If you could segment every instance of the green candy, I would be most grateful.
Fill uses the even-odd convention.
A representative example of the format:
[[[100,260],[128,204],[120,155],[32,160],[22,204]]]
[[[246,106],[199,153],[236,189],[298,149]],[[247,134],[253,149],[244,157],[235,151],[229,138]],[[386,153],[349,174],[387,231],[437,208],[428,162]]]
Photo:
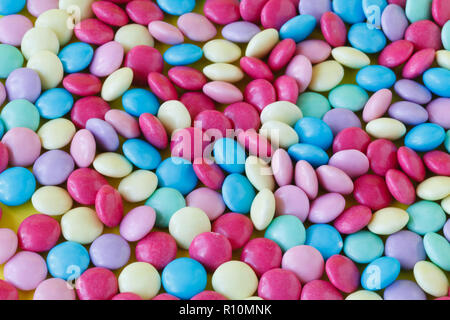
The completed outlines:
[[[0,78],[7,78],[12,71],[19,68],[23,66],[24,59],[21,53],[18,49],[13,46],[4,44],[0,44]]]
[[[145,204],[151,207],[155,210],[156,214],[156,226],[163,228],[167,228],[169,224],[170,219],[175,212],[182,208],[186,207],[186,202],[182,194],[178,190],[171,188],[164,187],[156,190],[150,197]]]
[[[337,87],[332,90],[329,94],[328,98],[331,104],[335,108],[345,108],[350,110],[354,112],[362,110],[367,102],[369,97],[366,91],[360,87],[356,85],[350,84],[345,84]]]
[[[367,231],[360,231],[353,234],[348,235],[345,240],[343,249],[346,256],[355,262],[363,264],[369,263],[378,258],[381,257],[384,251],[384,245],[382,239],[378,236],[371,232]]]
[[[444,24],[444,25],[441,32],[441,38],[443,45],[443,46],[446,50],[450,50],[450,20]]]
[[[450,243],[445,238],[438,234],[433,232],[428,232],[424,237],[423,242],[426,253],[430,260],[438,266],[446,271],[450,271]]]
[[[306,231],[304,226],[300,219],[295,216],[291,215],[281,215],[273,220],[270,224],[266,230],[264,237],[273,241],[279,245],[283,252],[288,250],[293,247],[304,244],[306,239]]]
[[[449,152],[450,154],[450,130],[448,130],[446,135],[445,142],[445,147],[448,153]]]
[[[407,0],[406,3],[405,9],[405,13],[408,19],[411,23],[413,23],[420,20],[430,20],[431,18],[431,9],[432,1],[434,0]]]
[[[327,112],[331,109],[330,104],[326,98],[320,94],[312,92],[308,92],[300,95],[297,101],[297,105],[302,111],[304,117],[313,117],[321,119],[324,115]]]
[[[412,205],[406,210],[410,216],[407,226],[408,229],[418,234],[423,235],[429,232],[437,232],[442,228],[446,221],[446,216],[443,210],[440,205],[436,203],[431,201],[427,201],[423,200],[416,203]]]
[[[32,103],[27,100],[23,99],[18,99],[10,102],[4,107],[0,114],[2,120],[7,130],[17,127],[25,127],[35,131],[39,128],[40,116],[38,110]]]

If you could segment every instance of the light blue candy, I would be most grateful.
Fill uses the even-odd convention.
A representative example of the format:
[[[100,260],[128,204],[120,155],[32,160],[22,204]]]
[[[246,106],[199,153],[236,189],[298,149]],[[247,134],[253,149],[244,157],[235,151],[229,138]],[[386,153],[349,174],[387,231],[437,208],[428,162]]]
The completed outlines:
[[[59,52],[58,56],[63,66],[65,73],[74,73],[79,72],[87,68],[90,64],[92,60],[94,54],[94,50],[89,44],[81,42],[76,42],[66,46]]]
[[[294,129],[297,133],[299,137],[299,142],[314,145],[321,148],[325,150],[329,149],[333,141],[333,134],[329,126],[322,120],[317,118],[309,117],[305,117],[298,120],[294,127]]]
[[[188,65],[196,62],[202,58],[203,52],[201,48],[195,45],[186,43],[185,44],[181,44],[170,47],[163,55],[164,60],[169,64],[175,66],[179,66]]]
[[[362,51],[369,54],[376,53],[382,50],[386,45],[387,40],[383,32],[376,28],[369,28],[366,23],[358,23],[353,25],[350,29],[348,33],[348,39],[350,43],[353,47]]]
[[[448,153],[449,152],[450,154],[450,130],[448,130],[446,134],[445,143],[444,142],[445,146],[445,147]]]
[[[82,245],[76,242],[68,241],[56,246],[50,250],[47,256],[47,265],[49,273],[55,278],[59,278],[68,281],[77,279],[88,267],[90,262],[89,252]]]
[[[291,215],[281,215],[273,220],[270,224],[266,230],[264,237],[274,241],[278,244],[283,251],[286,251],[293,247],[305,244],[306,237],[306,233],[305,228],[303,224],[300,219],[295,216]]]
[[[423,81],[426,87],[435,94],[442,97],[450,98],[450,70],[442,68],[433,68],[426,71],[423,75]]]
[[[185,195],[190,192],[196,187],[198,180],[196,175],[193,169],[191,162],[182,158],[176,157],[171,157],[164,160],[158,167],[156,171],[156,174],[158,178],[158,183],[160,187],[168,187],[176,189],[182,194]]]
[[[430,151],[440,146],[444,142],[445,138],[445,130],[437,124],[429,123],[424,123],[418,125],[414,127],[406,134],[404,142],[406,146],[416,151],[423,152]]]
[[[139,88],[136,88],[126,91],[122,97],[122,104],[126,112],[133,116],[138,117],[144,113],[149,113],[155,116],[159,110],[160,104],[156,96],[151,92],[147,90]]]
[[[244,172],[245,168],[245,164],[246,156],[244,148],[234,140],[230,138],[221,138],[214,143],[213,151],[215,160],[218,165],[224,170],[230,173],[240,173]]]
[[[327,224],[315,224],[306,229],[306,239],[305,244],[313,247],[317,249],[322,255],[325,260],[334,255],[340,253],[343,247],[343,241],[341,236],[339,232],[333,227]]]
[[[423,235],[429,232],[436,232],[442,229],[446,221],[446,217],[445,213],[440,205],[434,202],[430,201],[423,200],[418,202],[417,202],[410,206],[406,210],[409,215],[409,220],[407,226],[408,229],[420,235]]]
[[[252,185],[248,179],[244,176],[240,174],[236,173],[232,173],[226,177],[223,183],[222,188],[222,195],[224,202],[229,209],[233,212],[244,214],[247,214],[250,210],[252,202],[256,195],[255,191]]]
[[[317,146],[311,144],[299,143],[291,146],[288,150],[289,155],[296,161],[304,160],[310,163],[314,167],[318,167],[327,164],[329,160],[329,156],[324,150]]]
[[[366,17],[370,20],[374,15],[380,15],[377,17],[381,17],[381,15],[384,10],[388,4],[386,0],[362,0],[362,4],[364,13]]]
[[[41,117],[47,119],[54,119],[62,117],[72,110],[74,100],[72,94],[65,89],[61,88],[54,88],[46,91],[42,93],[35,103],[35,105]]]
[[[348,24],[353,24],[364,21],[365,17],[362,4],[362,0],[332,0],[332,8],[335,13],[345,22],[350,23]]]
[[[313,117],[321,119],[325,114],[327,112],[331,109],[329,101],[322,95],[318,93],[312,92],[306,92],[301,94],[298,98],[297,103],[302,112],[304,117]]]
[[[9,15],[19,13],[24,8],[26,4],[26,0],[1,0],[0,3],[0,15]]]
[[[172,261],[163,269],[161,281],[166,292],[183,300],[188,300],[206,289],[207,279],[207,273],[204,267],[197,261],[193,259],[185,257],[181,257]]]
[[[441,32],[441,38],[443,45],[446,50],[450,50],[450,21],[447,21],[444,25]]]
[[[450,271],[450,245],[449,241],[442,236],[438,234],[433,232],[428,232],[424,237],[423,242],[425,250],[429,259],[439,267],[446,271]]]
[[[0,79],[2,78],[6,79],[9,75],[14,70],[22,67],[24,60],[22,53],[16,48],[10,45],[4,44],[0,44]],[[12,0],[10,1],[16,1]],[[1,3],[0,6],[1,9]]]
[[[0,139],[2,138],[5,132],[5,128],[3,122],[3,120],[2,122],[0,118]]]
[[[190,12],[194,10],[196,4],[196,0],[157,0],[157,3],[160,8],[165,12],[169,14],[179,16]]]
[[[411,23],[413,23],[420,20],[427,20],[431,19],[431,5],[433,0],[408,0],[407,2],[406,0],[405,12],[408,19]]]
[[[390,257],[381,257],[371,262],[364,270],[361,277],[361,283],[364,289],[372,291],[380,290],[385,288],[394,282],[400,274],[401,266],[398,260],[394,258]]]
[[[280,35],[281,39],[288,39],[288,38],[292,39],[297,43],[302,41],[306,39],[313,31],[316,25],[316,20],[314,16],[306,14],[302,14],[304,15],[299,15],[289,20],[285,23],[283,25],[280,29]]]
[[[38,110],[32,103],[27,100],[23,99],[18,99],[10,102],[4,107],[0,114],[0,115],[7,130],[17,127],[25,127],[35,131],[37,130],[39,126],[40,118]]]
[[[396,81],[396,76],[394,72],[390,69],[386,67],[379,65],[371,65],[363,68],[357,73],[356,77],[356,81],[358,85],[366,90],[373,92],[383,89],[387,89],[393,86]]]
[[[123,143],[122,148],[124,154],[126,158],[138,168],[146,170],[152,170],[157,168],[161,161],[161,156],[158,150],[151,145],[147,142],[143,140],[139,139],[129,139]]]
[[[162,228],[167,228],[169,224],[170,219],[175,212],[182,208],[186,206],[186,202],[182,194],[178,190],[171,188],[159,188],[148,199],[145,204],[151,207],[155,210],[156,214],[156,226]]]
[[[333,89],[329,94],[328,98],[331,104],[335,108],[345,108],[355,112],[362,110],[367,102],[369,97],[366,91],[360,87],[356,85],[352,84],[343,84]]]
[[[11,167],[0,173],[0,202],[8,206],[18,206],[23,204],[27,202],[32,196],[36,188],[36,182],[35,178],[31,172],[27,169],[22,167]]]
[[[364,264],[368,263],[382,256],[384,249],[384,245],[382,239],[378,236],[368,231],[361,231],[348,235],[344,241],[344,246],[343,248],[345,255],[355,262],[357,263]]]

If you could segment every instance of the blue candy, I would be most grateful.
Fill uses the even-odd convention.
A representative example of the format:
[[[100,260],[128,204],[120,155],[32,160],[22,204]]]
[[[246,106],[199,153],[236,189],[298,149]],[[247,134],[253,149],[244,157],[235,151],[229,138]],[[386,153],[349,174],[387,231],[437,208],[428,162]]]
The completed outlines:
[[[313,247],[317,249],[322,255],[325,260],[334,255],[340,253],[343,247],[343,241],[341,236],[337,230],[333,227],[327,224],[315,224],[306,229],[306,237],[305,244]]]
[[[74,102],[73,96],[65,89],[61,88],[54,88],[43,92],[36,102],[35,105],[38,110],[41,117],[47,119],[54,119],[62,117],[72,110]]]
[[[66,46],[59,52],[58,56],[61,61],[65,73],[74,73],[79,72],[87,68],[90,64],[92,60],[94,54],[94,50],[89,44],[81,42],[76,42]]]
[[[54,278],[60,278],[69,281],[77,279],[88,267],[90,262],[89,252],[80,244],[76,242],[68,241],[56,246],[50,250],[47,256],[47,264],[48,270]]]
[[[126,91],[122,97],[122,104],[126,112],[133,116],[138,117],[144,113],[149,113],[155,116],[159,110],[160,104],[157,98],[153,93],[149,91],[144,89],[137,88]]]
[[[433,68],[426,71],[423,75],[423,81],[426,87],[435,94],[442,97],[450,98],[450,70],[442,68]]]
[[[164,60],[169,64],[175,66],[179,66],[188,65],[196,62],[202,58],[203,52],[201,48],[195,45],[186,43],[185,44],[181,44],[170,47],[163,55]]]
[[[300,143],[304,143],[317,146],[325,150],[327,150],[331,145],[333,141],[333,134],[329,126],[322,120],[317,118],[310,117],[306,117],[297,121],[294,128],[298,135]]]
[[[291,146],[288,150],[289,155],[296,161],[304,160],[310,163],[314,167],[318,167],[327,164],[329,160],[329,156],[324,150],[317,146],[311,144],[299,143]]]
[[[396,81],[396,76],[394,72],[390,69],[386,67],[379,65],[371,65],[363,68],[357,73],[356,80],[359,86],[369,91],[375,92],[382,89],[387,89],[393,86]]]
[[[31,172],[27,169],[22,167],[11,167],[0,173],[0,202],[8,206],[18,206],[23,204],[27,202],[32,196],[35,190],[36,186],[36,182],[35,178]]]
[[[184,257],[173,260],[165,267],[162,273],[162,284],[166,292],[183,300],[188,300],[205,289],[207,282],[207,273],[204,267],[196,260]]]
[[[281,215],[273,220],[270,224],[266,230],[264,237],[269,239],[277,243],[283,251],[286,251],[293,247],[305,244],[306,234],[305,229],[303,224],[301,220],[295,216],[291,215]]]
[[[353,24],[364,21],[365,17],[362,4],[362,0],[332,0],[332,8],[335,13],[345,22],[350,23],[348,24]]]
[[[364,270],[361,277],[361,283],[364,289],[373,291],[378,290],[384,289],[395,281],[400,273],[401,266],[398,260],[394,258],[390,257],[382,257],[375,260],[368,265]]]
[[[449,152],[450,154],[450,130],[448,130],[446,134],[445,143],[444,142],[445,146],[445,147],[448,153]]]
[[[314,16],[306,14],[302,15],[299,15],[287,21],[280,29],[280,33],[281,39],[285,39],[289,38],[293,39],[297,43],[302,41],[306,39],[313,31],[316,25],[316,20]]]
[[[186,207],[186,202],[182,194],[178,190],[171,188],[159,188],[148,199],[145,204],[151,207],[155,210],[156,214],[156,226],[162,228],[167,228],[169,224],[170,219],[175,212],[182,208]]]
[[[230,173],[240,173],[244,172],[245,168],[245,164],[246,156],[245,151],[241,145],[234,140],[230,138],[221,138],[215,142],[213,149],[214,157],[217,164],[224,170]]]
[[[222,186],[222,193],[223,199],[227,207],[232,211],[238,213],[247,214],[250,210],[252,202],[256,195],[252,185],[248,179],[244,176],[236,173],[232,173],[226,177]]]
[[[379,16],[378,17],[378,21],[379,19],[380,21],[381,15],[388,4],[386,0],[362,0],[362,4],[364,13],[367,18],[370,19],[375,15]]]
[[[407,134],[404,141],[405,145],[406,146],[416,151],[423,152],[430,151],[437,148],[444,142],[445,138],[445,130],[437,124],[429,123],[423,123],[412,128]]]
[[[1,0],[0,3],[0,15],[9,15],[19,13],[24,8],[26,4],[26,0]]]
[[[196,4],[196,0],[157,0],[157,3],[160,8],[165,12],[169,14],[178,16],[183,14],[188,13],[194,10]]]
[[[2,138],[5,132],[5,127],[2,121],[1,120],[0,118],[0,139]]]
[[[357,263],[364,264],[368,263],[378,258],[382,255],[384,251],[384,247],[383,240],[378,236],[368,231],[361,231],[348,235],[345,240],[343,249],[346,256],[352,260]]]
[[[383,32],[376,28],[369,28],[366,23],[358,23],[353,25],[350,29],[348,33],[348,39],[350,43],[353,47],[362,51],[366,53],[376,53],[382,50],[386,45],[387,40]]]
[[[192,163],[182,158],[176,157],[171,157],[164,160],[158,167],[156,171],[156,174],[158,178],[158,183],[160,187],[169,187],[178,190],[181,194],[185,195],[190,192],[196,187],[198,180],[193,168]]]
[[[158,150],[151,145],[147,142],[143,140],[139,139],[129,139],[123,143],[122,149],[125,156],[128,160],[134,164],[137,168],[147,170],[152,170],[157,168],[161,161],[161,156]]]

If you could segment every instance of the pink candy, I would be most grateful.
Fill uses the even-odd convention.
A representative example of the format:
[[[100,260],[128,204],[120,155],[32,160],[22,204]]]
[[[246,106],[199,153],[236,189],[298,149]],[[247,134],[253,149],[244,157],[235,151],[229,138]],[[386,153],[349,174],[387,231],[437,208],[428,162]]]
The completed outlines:
[[[162,55],[158,50],[152,47],[144,45],[140,45],[132,48],[126,55],[124,63],[124,67],[128,67],[132,69],[134,74],[133,81],[137,84],[142,85],[147,84],[149,74],[152,72],[162,72],[164,64]]]
[[[314,280],[304,285],[301,295],[301,300],[343,300],[341,293],[330,283],[326,281],[322,280]]]
[[[332,49],[328,43],[322,40],[312,39],[306,40],[301,42],[297,44],[296,51],[295,55],[302,55],[306,57],[310,60],[312,64],[314,64],[325,61],[330,55]]]
[[[268,1],[269,0],[241,0],[239,9],[243,20],[258,23],[260,22],[261,14],[261,12],[264,6]]]
[[[342,213],[344,209],[346,204],[345,199],[341,194],[337,193],[328,193],[318,197],[312,202],[308,216],[308,220],[313,223],[328,223],[332,221]]]
[[[94,53],[93,59],[90,65],[89,71],[94,75],[100,77],[104,77],[109,75],[118,69],[122,64],[124,56],[124,50],[121,44],[115,41],[110,41],[97,48]]]
[[[268,64],[273,71],[277,71],[280,70],[287,65],[295,53],[296,49],[296,43],[291,39],[284,39],[277,44],[272,50],[269,56],[268,60]]]
[[[252,234],[253,230],[253,225],[250,219],[242,214],[234,213],[227,213],[218,218],[212,225],[212,231],[224,235],[230,242],[233,250],[241,248],[248,242]]]
[[[19,298],[18,292],[16,288],[12,285],[9,283],[5,281],[0,279],[0,300],[4,301],[5,300],[18,300]]]
[[[293,247],[286,251],[282,259],[282,268],[294,272],[302,284],[307,283],[322,277],[324,269],[324,260],[322,256],[318,250],[311,246],[303,245]]]
[[[164,127],[158,118],[149,113],[143,113],[139,118],[139,126],[146,140],[154,146],[159,149],[165,149],[168,144],[168,139],[167,134]]]
[[[358,269],[354,262],[348,258],[344,256],[340,255],[335,255],[330,257],[327,261],[325,266],[325,270],[330,281],[336,288],[346,293],[350,293],[356,291],[359,285],[360,281],[360,274]]]
[[[393,42],[384,48],[380,54],[378,60],[379,64],[390,68],[394,68],[402,64],[408,60],[413,53],[414,49],[414,45],[410,42],[406,40],[399,40],[394,42]]]
[[[229,119],[230,119],[233,124],[235,129],[238,130],[240,129],[245,131],[251,129],[257,130],[260,126],[260,118],[258,113],[255,108],[251,105],[245,102],[237,102],[226,107],[223,113]]]
[[[441,30],[436,24],[429,20],[421,20],[413,23],[406,29],[404,39],[409,41],[413,43],[416,50],[431,48],[438,51],[441,47]]]
[[[8,159],[10,164],[14,166],[22,166],[26,167],[32,165],[37,158],[39,157],[41,149],[41,142],[39,136],[33,131],[27,128],[17,127],[11,129],[6,132],[2,139],[2,144],[8,149],[9,153]]]
[[[191,243],[189,247],[189,253],[190,257],[198,261],[204,265],[206,269],[213,271],[218,268],[222,264],[231,260],[232,256],[232,248],[230,243],[228,239],[223,235],[218,233],[210,232],[206,232],[196,236]]]
[[[217,32],[216,27],[204,16],[200,14],[191,12],[183,15],[178,18],[177,24],[179,28],[183,33],[187,37],[194,41],[204,42],[210,40],[216,36]]]
[[[309,200],[306,194],[303,190],[296,186],[290,185],[285,185],[276,190],[274,194],[276,202],[276,215],[293,215],[299,218],[304,223],[306,219],[310,210]]]
[[[189,207],[194,207],[202,209],[206,213],[210,220],[214,220],[224,213],[225,209],[225,205],[222,198],[221,194],[211,189],[207,188],[199,188],[194,190],[186,196],[186,205]]]
[[[248,150],[250,154],[255,155],[261,158],[266,158],[271,156],[273,152],[273,149],[269,141],[263,136],[257,133],[253,130],[246,130],[248,131],[238,133],[238,142]]]
[[[164,101],[173,100],[178,100],[178,95],[176,89],[168,78],[162,74],[158,72],[150,72],[147,79],[149,87],[154,94],[159,98]]]
[[[244,93],[245,101],[251,104],[256,107],[260,112],[268,105],[276,101],[276,93],[275,89],[272,84],[268,81],[264,79],[258,79],[250,82],[246,87]]]
[[[138,24],[147,25],[154,21],[163,20],[164,16],[163,12],[161,10],[157,4],[150,1],[139,0],[135,0],[128,3],[126,7],[126,12],[132,21]]]
[[[39,284],[34,293],[33,300],[76,300],[75,290],[71,288],[65,280],[58,278],[51,278],[45,280]]]
[[[416,199],[414,186],[409,179],[406,174],[398,170],[394,169],[389,169],[386,174],[386,183],[389,190],[392,196],[399,202],[405,204],[410,205],[414,203]]]
[[[305,91],[309,85],[311,81],[312,75],[312,65],[310,60],[306,57],[302,55],[296,55],[290,62],[287,67],[286,71],[286,75],[290,76],[297,80],[299,88],[299,92],[301,93]]]
[[[364,107],[362,117],[365,122],[369,122],[378,118],[382,117],[390,107],[392,100],[392,92],[388,89],[381,89],[373,94],[369,99]]]
[[[208,291],[204,291],[192,297],[190,300],[206,300],[210,301],[219,300],[228,300],[228,299],[219,293],[214,291],[210,291],[206,290]]]
[[[292,77],[285,75],[284,75],[277,78],[274,84],[277,94],[279,102],[280,101],[288,101],[294,103],[296,103],[299,95],[299,90],[298,85],[295,79]]]
[[[201,90],[207,82],[207,80],[203,73],[191,67],[180,66],[178,67],[173,67],[168,71],[168,75],[170,79],[174,84],[183,89],[195,91],[196,90]]]
[[[78,299],[83,300],[110,300],[118,291],[118,284],[117,279],[113,272],[107,269],[98,267],[94,267],[87,270],[78,278],[76,283]]]
[[[112,228],[118,226],[123,216],[123,204],[121,196],[119,192],[110,185],[103,185],[98,191],[96,195],[95,202],[95,209],[98,217],[100,221],[108,227]]]
[[[125,11],[117,5],[108,1],[100,1],[94,2],[91,6],[92,10],[98,19],[107,24],[114,26],[123,26],[127,24],[129,19]]]
[[[89,96],[98,94],[101,91],[102,85],[101,81],[95,76],[90,74],[80,73],[74,73],[65,77],[63,81],[63,85],[66,90],[75,95],[82,96]]]
[[[136,252],[136,261],[147,262],[153,265],[156,269],[161,270],[170,262],[175,259],[177,251],[177,246],[175,240],[172,236],[167,233],[155,231],[150,233],[137,243],[135,254]]]
[[[409,177],[418,182],[424,181],[426,173],[424,165],[421,159],[417,153],[413,150],[407,147],[403,146],[398,149],[397,154],[398,162],[401,168]]]
[[[81,168],[73,171],[70,175],[67,180],[67,189],[72,198],[76,201],[81,204],[88,205],[94,205],[95,203],[97,193],[103,186],[108,184],[107,180],[95,170],[88,168]]]
[[[239,4],[238,0],[208,0],[203,7],[203,11],[206,17],[213,22],[221,25],[225,25],[236,21],[240,19]]]
[[[423,158],[425,164],[429,170],[438,175],[445,176],[450,176],[450,156],[449,154],[442,151],[436,150],[435,151],[431,151],[426,153]]]
[[[215,106],[214,101],[207,96],[201,92],[186,92],[180,97],[180,101],[184,104],[190,115],[193,120],[196,116],[196,115],[205,110],[214,110]]]
[[[357,150],[350,149],[340,151],[332,155],[329,161],[329,165],[340,169],[344,172],[351,178],[355,178],[360,176],[368,172],[369,168],[369,160],[365,154]]]
[[[243,100],[243,95],[241,91],[237,87],[230,83],[222,81],[213,81],[209,82],[203,86],[203,90],[204,94],[217,102],[224,104],[230,104],[238,102]],[[219,1],[217,0],[210,0],[213,1]]]
[[[7,168],[9,160],[9,153],[8,149],[4,143],[0,142],[0,173],[4,171]],[[1,215],[0,217],[1,219]]]
[[[195,117],[194,122],[194,127],[200,128],[208,134],[209,133],[213,135],[217,133],[212,130],[217,130],[221,137],[226,137],[230,132],[228,131],[232,130],[233,126],[231,122],[224,114],[219,111],[215,110],[205,110],[200,113]]]
[[[360,204],[368,207],[373,210],[378,210],[388,206],[392,199],[386,184],[385,180],[381,177],[376,175],[367,174],[360,177],[354,181],[355,189],[353,194],[356,201]]]
[[[111,300],[142,300],[142,299],[139,295],[129,292],[122,292],[124,293],[120,293],[114,296]],[[156,297],[151,300],[157,300]],[[173,300],[177,300],[179,299],[175,299]]]
[[[301,285],[295,274],[291,271],[277,268],[270,270],[263,274],[259,282],[258,289],[258,296],[266,300],[299,300],[301,291]]]
[[[174,45],[179,44],[184,42],[184,37],[180,30],[176,27],[166,22],[160,21],[152,21],[148,26],[149,31],[151,35],[159,41],[166,44]],[[149,3],[148,1],[138,1],[143,2]]]
[[[327,12],[322,15],[320,20],[320,24],[322,33],[325,39],[331,46],[336,47],[344,46],[346,44],[347,36],[347,32],[346,27],[344,23],[340,17],[336,14],[332,12]]]
[[[405,65],[402,71],[403,78],[412,79],[417,77],[424,73],[432,64],[435,58],[435,50],[432,48],[427,48],[419,51],[413,54],[409,60]]]
[[[81,128],[85,128],[86,123],[89,119],[94,118],[98,118],[103,120],[106,112],[110,110],[110,106],[104,100],[99,97],[95,96],[91,96],[89,97],[85,97],[80,99],[75,102],[71,111],[71,120],[77,127]]]
[[[55,246],[61,234],[61,229],[58,221],[51,217],[43,214],[34,214],[23,220],[19,227],[18,231],[19,247],[23,250],[38,252],[44,252],[49,250]]]
[[[335,192],[340,193],[346,195],[350,194],[353,190],[353,183],[350,177],[342,170],[336,167],[329,165],[323,165],[316,169],[316,173],[320,184],[326,191],[331,192]]]
[[[371,169],[378,175],[384,176],[389,169],[393,169],[397,168],[398,164],[397,157],[397,149],[394,143],[388,140],[384,139],[377,139],[370,143],[367,149],[367,156],[370,162]]]
[[[193,164],[193,168],[199,180],[206,186],[214,190],[218,190],[220,189],[225,178],[225,176],[223,172],[217,164],[203,160],[196,159]]]
[[[296,163],[295,169],[295,184],[305,192],[309,199],[315,199],[318,193],[318,179],[316,173],[314,169],[306,160],[301,160]]]
[[[243,249],[241,256],[241,260],[253,268],[258,277],[259,276],[272,269],[277,268],[281,265],[282,252],[279,246],[273,241],[269,239],[265,238],[256,238],[251,240],[247,243]]]
[[[122,110],[114,109],[108,111],[105,115],[105,121],[112,125],[117,132],[119,134],[125,138],[128,139],[136,138],[140,136],[140,131],[138,121],[134,117]]]
[[[340,233],[345,234],[351,234],[359,231],[368,225],[372,217],[372,212],[368,207],[361,205],[356,205],[347,209],[334,220],[334,226]]]
[[[338,135],[334,138],[333,143],[333,153],[337,153],[338,151],[352,149],[358,150],[365,153],[369,144],[371,140],[369,136],[365,131],[360,128],[356,127],[351,127],[340,131]]]
[[[27,291],[35,289],[47,276],[47,268],[45,260],[37,253],[27,251],[23,251],[18,253],[5,264],[3,272],[6,281],[10,283],[20,290]]]
[[[86,129],[82,129],[77,132],[74,136],[72,140],[70,148],[70,152],[74,160],[78,167],[83,168],[89,167],[95,158],[96,146],[95,138],[90,131]]]
[[[280,148],[273,153],[271,162],[271,166],[273,174],[278,186],[282,187],[291,183],[293,176],[294,169],[293,166],[292,161],[288,153],[284,149]]]
[[[152,229],[154,226],[156,218],[156,214],[154,209],[149,206],[144,205],[135,208],[130,211],[125,215],[120,224],[120,235],[129,242],[133,242],[138,241],[145,237]]]
[[[75,27],[74,32],[77,38],[82,41],[86,43],[97,45],[101,45],[113,40],[114,36],[114,32],[110,27],[99,20],[95,19],[85,19],[78,23]]]
[[[253,79],[265,79],[271,82],[274,77],[272,72],[267,64],[261,60],[253,57],[244,57],[240,59],[240,65],[243,71]]]
[[[0,264],[2,264],[9,260],[16,252],[18,245],[18,240],[17,236],[13,230],[5,228],[0,228]]]
[[[289,0],[269,0],[264,6],[261,11],[261,22],[262,26],[266,29],[271,28],[280,29],[283,24],[292,18],[296,16],[297,11],[293,3]]]

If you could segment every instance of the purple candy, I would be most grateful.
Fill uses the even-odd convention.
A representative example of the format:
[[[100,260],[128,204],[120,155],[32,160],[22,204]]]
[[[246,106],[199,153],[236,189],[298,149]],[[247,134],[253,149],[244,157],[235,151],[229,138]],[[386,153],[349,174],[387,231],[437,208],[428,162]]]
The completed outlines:
[[[41,94],[41,82],[39,76],[36,71],[28,68],[19,68],[10,73],[10,74],[6,80],[5,85],[9,101],[20,99],[24,99],[34,103]]]
[[[382,29],[387,38],[391,41],[395,41],[403,39],[406,30],[409,24],[408,20],[402,7],[395,4],[389,4],[383,11],[381,18],[381,23]]]
[[[400,101],[392,104],[388,110],[388,113],[390,117],[398,120],[407,125],[417,125],[426,122],[428,119],[428,114],[427,110],[418,104],[412,102],[406,101]]]
[[[238,21],[229,24],[225,26],[222,30],[222,34],[224,38],[230,41],[240,43],[245,43],[249,42],[252,37],[261,31],[259,27],[251,22],[243,21]]]
[[[35,162],[33,166],[33,173],[40,184],[45,185],[58,185],[64,183],[67,179],[74,169],[74,162],[72,157],[67,152],[60,150],[51,150],[42,154]]]
[[[101,267],[109,269],[114,270],[118,269],[122,267],[129,261],[130,255],[130,247],[127,241],[120,236],[115,234],[103,234],[94,241],[91,245],[89,251],[92,263],[97,267]]]
[[[2,105],[6,98],[6,91],[4,86],[0,81],[0,106]]]
[[[414,282],[409,280],[398,280],[389,286],[384,290],[384,300],[427,300],[426,295],[422,289]]]
[[[86,129],[90,131],[93,135],[99,147],[106,151],[111,151],[109,152],[116,151],[119,147],[119,139],[118,135],[113,127],[107,122],[103,120],[95,118],[90,118],[86,123]]]
[[[448,219],[443,228],[443,233],[445,237],[449,242],[450,240],[450,219]]]
[[[301,15],[306,14],[314,16],[316,19],[318,23],[325,12],[327,12],[331,11],[331,1],[329,0],[301,0],[299,4],[299,11]]]
[[[426,253],[423,245],[423,241],[421,237],[417,234],[410,231],[404,230],[393,234],[388,237],[385,243],[385,255],[391,257],[396,258],[400,263],[402,268],[406,270],[411,270],[418,261],[426,260]]]
[[[27,3],[27,9],[30,14],[36,17],[37,17],[44,12],[49,10],[52,9],[58,9],[58,5],[59,1],[57,0],[28,0]]]
[[[334,136],[335,136],[341,131],[347,128],[352,127],[357,127],[361,128],[361,122],[357,115],[352,111],[348,109],[342,108],[337,108],[328,111],[323,117],[322,120],[330,127],[332,131]]]
[[[396,82],[394,88],[396,92],[402,99],[419,104],[426,104],[430,102],[432,98],[431,92],[424,86],[412,80],[403,79]]]
[[[450,129],[450,98],[439,98],[434,100],[428,104],[427,109],[429,116],[429,121],[439,125],[445,129]]]
[[[10,15],[0,18],[0,43],[6,44],[14,46],[20,46],[24,35],[29,29],[33,28],[33,23],[26,17],[22,15],[18,14],[13,14],[15,15]]]

